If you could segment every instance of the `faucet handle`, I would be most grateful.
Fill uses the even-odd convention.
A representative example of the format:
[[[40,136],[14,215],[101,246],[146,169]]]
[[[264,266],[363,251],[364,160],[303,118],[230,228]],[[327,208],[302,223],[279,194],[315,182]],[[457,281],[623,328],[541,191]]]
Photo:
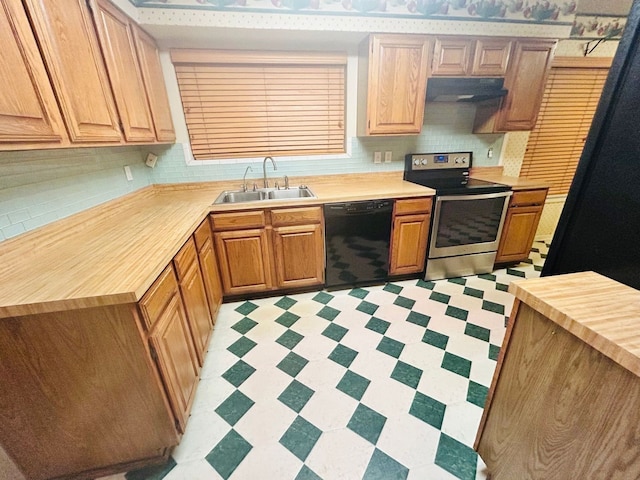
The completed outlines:
[[[280,190],[279,182],[276,180],[275,179],[274,186],[277,190]]]
[[[289,190],[287,189],[291,188],[289,186],[289,179],[287,175],[285,175],[284,178],[285,185],[285,189]]]

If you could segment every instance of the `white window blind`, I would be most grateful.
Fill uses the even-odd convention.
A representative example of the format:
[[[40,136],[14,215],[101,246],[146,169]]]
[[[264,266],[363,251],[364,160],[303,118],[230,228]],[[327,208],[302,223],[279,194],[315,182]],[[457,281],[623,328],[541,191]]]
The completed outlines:
[[[345,80],[346,54],[309,54],[268,52],[173,50],[172,54],[193,154],[196,160],[264,156],[285,156],[327,154],[345,153]]]
[[[536,124],[530,135],[522,165],[520,176],[543,181],[551,185],[549,194],[566,194],[571,184],[608,72],[611,59],[594,58],[561,58],[554,61],[545,89],[543,100]]]

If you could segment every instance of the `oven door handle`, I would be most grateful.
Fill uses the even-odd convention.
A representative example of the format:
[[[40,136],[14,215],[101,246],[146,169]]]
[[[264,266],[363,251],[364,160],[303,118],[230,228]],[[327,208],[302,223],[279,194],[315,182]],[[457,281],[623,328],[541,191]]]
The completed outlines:
[[[439,202],[451,200],[472,200],[487,199],[503,197],[508,197],[512,195],[512,191],[502,191],[504,192],[488,193],[484,194],[480,193],[479,194],[463,195],[454,195],[440,196],[436,195],[436,202]]]

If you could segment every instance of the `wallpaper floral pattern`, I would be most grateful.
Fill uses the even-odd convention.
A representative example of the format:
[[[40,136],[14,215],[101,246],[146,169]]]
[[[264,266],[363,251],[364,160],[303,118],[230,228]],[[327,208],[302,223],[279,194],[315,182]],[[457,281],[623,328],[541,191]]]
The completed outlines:
[[[577,4],[575,0],[558,1],[520,0],[129,0],[136,6],[168,8],[192,8],[260,12],[270,11],[275,12],[291,11],[296,13],[383,16],[422,17],[438,19],[465,20],[550,23],[554,22],[570,24],[574,21]]]
[[[626,23],[626,18],[622,17],[614,17],[590,15],[576,15],[571,32],[571,38],[598,39],[604,37],[608,39],[619,39]]]

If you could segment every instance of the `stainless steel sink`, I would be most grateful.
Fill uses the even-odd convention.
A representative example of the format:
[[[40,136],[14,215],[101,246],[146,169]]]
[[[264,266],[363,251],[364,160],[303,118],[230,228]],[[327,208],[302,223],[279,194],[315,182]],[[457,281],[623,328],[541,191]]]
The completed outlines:
[[[306,186],[296,187],[297,188],[283,189],[264,188],[251,191],[246,191],[241,190],[233,191],[224,191],[215,199],[214,204],[235,203],[256,202],[272,200],[316,198],[312,191]]]

